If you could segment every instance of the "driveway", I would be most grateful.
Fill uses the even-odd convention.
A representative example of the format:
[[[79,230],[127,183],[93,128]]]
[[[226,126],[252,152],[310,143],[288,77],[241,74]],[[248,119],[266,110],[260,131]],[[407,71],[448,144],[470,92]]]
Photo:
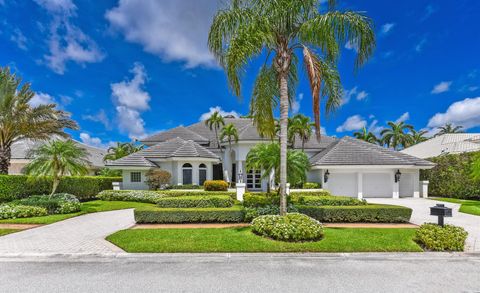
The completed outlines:
[[[445,223],[463,227],[469,234],[466,244],[466,251],[476,252],[480,252],[480,217],[459,212],[460,204],[450,203],[421,198],[402,198],[398,199],[382,198],[370,198],[366,200],[371,203],[387,204],[398,205],[408,207],[413,210],[411,222],[418,225],[428,222],[437,223],[437,216],[430,216],[430,207],[431,207],[438,203],[443,204],[447,207],[452,208],[452,218],[445,218]]]
[[[133,209],[95,213],[79,216],[48,225],[11,234],[0,237],[0,255],[34,255],[57,254],[108,254],[125,253],[121,249],[115,246],[104,239],[107,236],[119,230],[129,228],[134,224]]]

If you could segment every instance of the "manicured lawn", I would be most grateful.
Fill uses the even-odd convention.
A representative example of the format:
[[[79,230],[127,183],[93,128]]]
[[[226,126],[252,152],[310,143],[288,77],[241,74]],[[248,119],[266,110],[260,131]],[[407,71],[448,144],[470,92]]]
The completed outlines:
[[[431,199],[441,201],[459,204],[461,204],[459,211],[463,213],[475,215],[480,216],[480,201],[474,200],[466,200],[450,198],[433,198]]]
[[[60,214],[37,217],[26,218],[8,219],[0,220],[0,223],[30,224],[49,224],[77,216],[89,213],[124,209],[155,206],[154,204],[134,202],[116,201],[106,201],[96,200],[82,203],[81,211],[76,213],[66,214]]]
[[[132,229],[120,231],[107,237],[108,240],[128,252],[161,252],[165,253],[186,252],[391,252],[395,251],[418,252],[423,250],[412,240],[416,229],[349,228],[326,228],[324,239],[315,242],[293,243],[276,241],[258,236],[252,233],[249,228],[229,228],[213,229],[208,229]]]
[[[15,229],[0,229],[0,236],[1,236],[12,233],[20,231],[21,230]]]

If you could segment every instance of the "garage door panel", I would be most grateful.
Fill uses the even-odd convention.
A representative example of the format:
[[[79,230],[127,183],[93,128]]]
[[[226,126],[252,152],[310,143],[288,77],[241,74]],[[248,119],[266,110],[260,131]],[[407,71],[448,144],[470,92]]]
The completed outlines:
[[[392,197],[393,191],[392,177],[391,177],[390,173],[363,173],[363,196],[366,198],[370,198],[381,197],[385,198]]]
[[[342,196],[357,197],[357,173],[331,173],[329,178],[328,185],[329,190],[333,195]]]

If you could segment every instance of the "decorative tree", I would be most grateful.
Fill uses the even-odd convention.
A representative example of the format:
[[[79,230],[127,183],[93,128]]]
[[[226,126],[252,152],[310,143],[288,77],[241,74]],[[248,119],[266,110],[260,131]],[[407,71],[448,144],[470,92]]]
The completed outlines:
[[[381,141],[382,144],[387,145],[387,147],[391,147],[396,150],[398,150],[403,147],[405,147],[411,144],[411,137],[405,130],[409,131],[413,131],[413,126],[405,123],[406,122],[400,122],[396,123],[391,121],[387,123],[390,128],[385,129],[381,131],[382,138]]]
[[[225,123],[224,119],[221,114],[217,111],[216,111],[206,120],[205,121],[205,125],[207,125],[208,126],[210,130],[214,130],[218,148],[221,150],[222,150],[220,144],[218,133],[218,130],[220,127],[225,125]]]
[[[149,170],[146,174],[147,179],[146,182],[147,184],[151,190],[163,189],[166,185],[170,184],[171,179],[171,175],[168,171],[156,168]]]
[[[107,150],[107,154],[105,155],[103,160],[106,161],[112,161],[117,160],[124,157],[141,150],[144,149],[144,145],[137,145],[132,142],[123,143],[117,142],[116,146],[112,146]]]
[[[375,144],[379,142],[378,138],[375,135],[375,134],[367,130],[365,126],[364,128],[363,126],[362,131],[353,133],[354,137],[361,140],[371,143]]]

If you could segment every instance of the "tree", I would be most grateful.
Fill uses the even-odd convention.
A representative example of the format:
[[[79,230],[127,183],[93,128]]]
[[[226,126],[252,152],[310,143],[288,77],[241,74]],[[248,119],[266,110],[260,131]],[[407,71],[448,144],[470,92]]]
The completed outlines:
[[[34,95],[29,83],[25,83],[21,86],[21,79],[14,74],[11,73],[9,67],[3,68],[0,67],[0,174],[8,174],[8,169],[10,165],[11,155],[11,147],[14,142],[25,139],[38,140],[47,140],[53,137],[68,137],[63,128],[78,129],[77,123],[70,119],[70,115],[66,112],[55,109],[56,105],[52,104],[33,106],[30,103]]]
[[[51,195],[54,194],[59,184],[62,177],[66,175],[84,175],[88,173],[88,167],[89,163],[87,159],[88,154],[86,150],[80,147],[71,140],[64,141],[62,140],[53,140],[36,149],[31,152],[33,159],[25,168],[25,174],[37,176],[51,176],[53,180],[53,183]]]
[[[220,136],[220,140],[227,140],[229,144],[229,152],[231,156],[232,150],[232,143],[233,141],[238,142],[239,137],[238,136],[238,132],[236,127],[231,123],[228,124],[222,128]]]
[[[220,144],[218,133],[218,130],[220,127],[225,125],[224,119],[221,114],[217,111],[216,111],[206,120],[205,121],[205,125],[207,125],[208,126],[210,130],[214,130],[217,143],[219,149],[222,150]]]
[[[97,177],[98,176],[107,177],[118,177],[122,176],[122,172],[123,171],[119,170],[112,169],[105,167],[96,172]]]
[[[253,58],[261,55],[266,57],[255,81],[250,106],[250,111],[255,125],[261,135],[273,138],[275,129],[273,109],[280,107],[280,207],[281,215],[286,215],[286,199],[285,192],[287,177],[287,124],[289,105],[295,94],[295,87],[298,81],[297,70],[299,59],[303,58],[313,97],[313,108],[317,138],[320,139],[320,106],[322,98],[327,98],[325,103],[327,114],[332,112],[340,105],[342,97],[342,87],[336,66],[341,46],[347,42],[356,48],[357,56],[355,68],[359,67],[372,55],[375,44],[375,39],[371,20],[363,14],[350,11],[345,12],[333,11],[334,1],[329,1],[329,10],[322,15],[319,11],[323,2],[319,0],[232,0],[228,7],[217,12],[213,20],[209,34],[209,48],[224,69],[231,89],[235,95],[241,96],[241,77],[249,61]]]
[[[428,132],[424,130],[417,131],[413,129],[411,129],[410,138],[410,144],[407,146],[411,146],[425,141],[429,139],[424,135]]]
[[[411,144],[411,137],[405,130],[409,131],[413,131],[413,126],[405,123],[406,122],[400,122],[396,123],[391,121],[387,123],[390,128],[387,128],[381,131],[382,140],[381,138],[382,144],[389,146],[387,147],[392,147],[396,150],[398,150],[402,147],[406,147]]]
[[[311,122],[310,118],[302,114],[297,114],[293,116],[289,122],[288,133],[289,139],[290,141],[290,137],[293,137],[293,144],[295,144],[294,137],[298,136],[302,141],[302,145],[301,150],[304,151],[305,144],[310,138],[313,132],[312,128],[316,125]]]
[[[463,126],[455,126],[451,123],[448,123],[443,126],[439,127],[436,128],[440,130],[435,136],[439,136],[445,134],[460,133],[464,133],[463,128]]]
[[[171,179],[171,175],[168,171],[157,168],[149,170],[146,174],[147,179],[146,182],[147,184],[151,190],[156,190],[160,188],[164,188],[164,186],[170,183]]]
[[[103,160],[106,161],[112,161],[117,160],[124,157],[141,150],[144,149],[144,145],[137,145],[132,142],[123,143],[117,142],[116,146],[112,146],[107,150],[107,154],[105,155]]]
[[[366,127],[363,127],[361,131],[353,133],[354,137],[361,140],[371,143],[375,144],[379,142],[378,138],[375,135],[375,134],[367,130]]]

